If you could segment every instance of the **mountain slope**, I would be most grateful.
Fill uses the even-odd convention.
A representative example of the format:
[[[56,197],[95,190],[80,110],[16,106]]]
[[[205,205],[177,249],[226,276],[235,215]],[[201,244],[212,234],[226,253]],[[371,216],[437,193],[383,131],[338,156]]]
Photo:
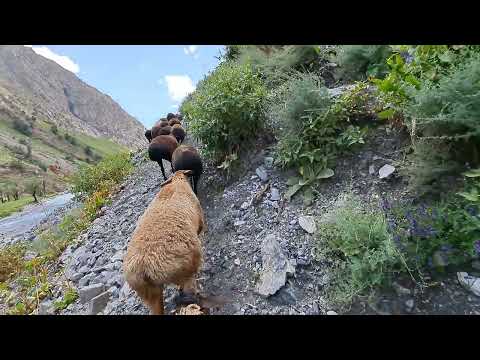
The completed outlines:
[[[68,177],[78,165],[97,162],[101,157],[128,149],[135,149],[145,145],[144,128],[142,124],[126,112],[111,98],[85,83],[75,75],[54,62],[37,54],[30,48],[22,46],[0,46],[0,198],[9,192],[22,191],[27,183],[34,178],[46,181],[46,192],[64,191]]]
[[[0,46],[0,91],[0,108],[3,102],[15,102],[26,108],[25,112],[35,109],[37,114],[61,128],[66,128],[92,136],[103,136],[130,148],[136,148],[144,144],[144,128],[142,124],[126,112],[111,98],[85,83],[72,73],[66,70],[54,62],[35,53],[32,49],[20,46]],[[18,98],[12,101],[11,96]]]

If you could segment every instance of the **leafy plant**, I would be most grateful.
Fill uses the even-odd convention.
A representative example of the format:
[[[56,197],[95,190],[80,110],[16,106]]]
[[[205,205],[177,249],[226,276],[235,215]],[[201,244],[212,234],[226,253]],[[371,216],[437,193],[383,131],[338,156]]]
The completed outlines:
[[[317,234],[317,256],[335,256],[337,263],[333,285],[332,300],[339,304],[348,304],[357,295],[367,295],[380,286],[388,285],[394,275],[406,270],[402,255],[393,242],[392,235],[388,232],[386,219],[382,213],[369,207],[363,207],[360,199],[349,194],[332,210],[328,213],[320,224]]]
[[[280,123],[279,141],[277,145],[277,163],[286,168],[297,168],[301,177],[290,179],[288,183],[290,187],[287,194],[288,200],[302,188],[307,188],[319,180],[333,176],[332,166],[337,155],[354,145],[364,142],[363,137],[365,131],[356,126],[349,124],[351,117],[355,116],[352,109],[358,109],[357,104],[353,104],[351,95],[347,93],[336,100],[332,99],[319,77],[312,74],[295,74],[283,87],[270,102],[269,113]],[[307,200],[313,196],[310,191],[305,194]]]
[[[32,126],[31,124],[26,121],[16,118],[13,122],[13,126],[16,130],[29,137],[32,136],[33,131]]]
[[[66,290],[66,291],[62,299],[54,302],[54,306],[56,310],[61,310],[65,309],[78,298],[78,293],[74,288],[70,287]]]
[[[129,153],[124,152],[106,157],[96,165],[89,165],[81,166],[72,179],[73,187],[72,189],[75,194],[87,197],[106,187],[111,187],[121,181],[133,168]]]
[[[386,45],[345,45],[339,49],[336,60],[340,68],[340,76],[346,79],[353,80],[363,80],[370,76],[381,78],[387,74],[387,67],[385,61],[391,53],[390,47]]]
[[[4,282],[12,276],[19,272],[21,270],[23,262],[23,258],[25,251],[25,247],[21,244],[17,244],[15,245],[8,246],[0,249],[0,282]]]
[[[443,265],[439,267],[439,259],[443,259],[442,264],[462,264],[468,261],[475,255],[480,255],[480,215],[480,201],[478,197],[480,170],[473,170],[464,174],[472,180],[467,182],[464,190],[453,196],[447,196],[438,203],[428,206],[422,204],[415,206],[399,206],[395,207],[385,201],[383,207],[389,219],[389,228],[398,246],[406,255],[410,263],[421,270],[427,267],[436,267],[442,269]]]
[[[308,45],[272,46],[260,46],[252,45],[240,47],[239,51],[238,60],[241,63],[250,63],[255,71],[260,74],[269,88],[276,86],[286,80],[287,80],[289,75],[296,71],[312,71],[318,63],[320,63],[324,55],[316,46]]]
[[[189,101],[182,104],[181,112],[189,119],[189,130],[193,136],[204,144],[206,154],[218,162],[223,161],[240,147],[247,148],[264,126],[263,104],[266,94],[266,90],[259,76],[255,74],[249,64],[238,65],[229,61],[220,65],[200,83]]]

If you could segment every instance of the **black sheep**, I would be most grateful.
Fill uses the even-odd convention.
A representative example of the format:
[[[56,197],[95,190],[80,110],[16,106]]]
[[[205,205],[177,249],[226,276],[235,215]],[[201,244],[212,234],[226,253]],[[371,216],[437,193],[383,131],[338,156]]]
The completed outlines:
[[[175,124],[172,128],[171,133],[177,140],[179,144],[181,144],[185,138],[186,134],[185,130],[179,124]]]
[[[203,166],[201,158],[199,153],[193,146],[185,145],[179,145],[175,150],[172,155],[172,161],[173,168],[175,172],[179,170],[192,170],[193,190],[196,195],[198,182],[203,171]]]
[[[145,136],[150,144],[151,140],[152,142],[152,137],[151,130],[146,130],[145,132]]]
[[[165,181],[166,177],[162,161],[164,159],[170,162],[172,168],[172,172],[174,172],[173,168],[172,159],[173,152],[174,152],[178,145],[177,139],[171,135],[159,135],[153,139],[149,146],[148,151],[149,156],[150,160],[154,161],[158,163],[161,169]]]

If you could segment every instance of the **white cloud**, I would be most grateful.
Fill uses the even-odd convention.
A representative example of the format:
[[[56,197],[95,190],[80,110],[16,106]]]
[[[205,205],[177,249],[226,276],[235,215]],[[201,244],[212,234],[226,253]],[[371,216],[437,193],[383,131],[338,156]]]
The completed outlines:
[[[193,56],[195,60],[196,59],[200,56],[199,55],[197,52],[198,50],[198,46],[196,45],[189,45],[188,47],[184,47],[183,49],[185,54],[191,56]]]
[[[164,83],[163,79],[159,79],[158,81],[157,79],[157,83],[160,85],[163,85]]]
[[[168,75],[164,77],[167,84],[169,96],[170,96],[172,100],[179,102],[190,93],[194,91],[195,87],[191,78],[187,75]]]
[[[55,62],[67,70],[72,72],[75,74],[79,73],[80,69],[78,64],[77,64],[67,56],[63,56],[55,53],[47,47],[43,46],[37,47],[39,46],[25,45],[26,47],[30,47],[37,54],[42,56]]]
[[[170,108],[177,109],[179,106],[179,104],[175,104],[170,106],[172,107]]]

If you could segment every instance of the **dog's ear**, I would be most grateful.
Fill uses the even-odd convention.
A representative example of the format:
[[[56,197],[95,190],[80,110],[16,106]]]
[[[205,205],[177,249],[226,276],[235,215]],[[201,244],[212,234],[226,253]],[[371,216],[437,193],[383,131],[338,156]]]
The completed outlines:
[[[172,181],[172,177],[170,177],[170,178],[163,182],[160,186],[162,187],[167,184],[171,182]]]

